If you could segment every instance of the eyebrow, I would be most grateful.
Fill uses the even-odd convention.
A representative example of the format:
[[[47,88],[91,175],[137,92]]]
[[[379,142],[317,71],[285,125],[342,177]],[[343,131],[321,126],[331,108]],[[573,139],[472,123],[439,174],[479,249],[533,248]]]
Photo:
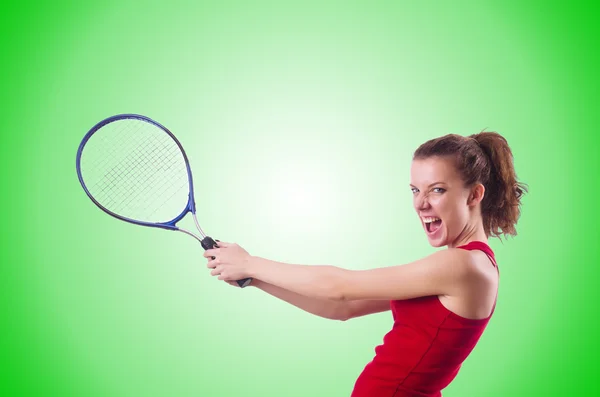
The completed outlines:
[[[446,185],[446,183],[439,181],[437,182],[432,183],[427,187],[435,186],[433,185],[441,184]],[[408,184],[412,187],[417,187],[412,184]]]

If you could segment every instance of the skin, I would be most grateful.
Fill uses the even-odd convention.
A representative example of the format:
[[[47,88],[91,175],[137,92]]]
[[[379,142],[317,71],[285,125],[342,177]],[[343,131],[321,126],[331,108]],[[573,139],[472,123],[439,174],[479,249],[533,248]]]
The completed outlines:
[[[466,188],[451,158],[433,157],[428,159],[414,160],[411,167],[411,182],[410,186],[413,193],[413,205],[420,218],[430,216],[434,216],[442,219],[441,231],[434,239],[427,235],[430,244],[434,247],[446,246],[453,248],[477,240],[487,243],[487,237],[484,231],[480,209],[480,203],[484,196],[485,190],[482,184],[478,184],[471,188]],[[426,231],[423,221],[422,225]]]
[[[476,319],[488,317],[495,301],[498,282],[498,273],[485,253],[477,250],[470,251],[455,248],[473,241],[488,242],[483,226],[480,207],[485,193],[484,185],[465,186],[453,163],[451,158],[433,157],[427,159],[414,160],[411,165],[410,186],[413,196],[413,204],[430,244],[434,247],[447,247],[424,258],[409,263],[366,270],[351,270],[329,265],[311,265],[283,263],[251,255],[237,243],[219,242],[217,248],[206,250],[204,254],[211,275],[235,285],[233,281],[249,277],[254,279],[252,285],[307,312],[326,318],[342,320],[389,310],[390,301],[437,295],[443,305],[454,313],[466,318]],[[441,230],[432,236],[427,234],[422,216],[434,216],[442,219]]]

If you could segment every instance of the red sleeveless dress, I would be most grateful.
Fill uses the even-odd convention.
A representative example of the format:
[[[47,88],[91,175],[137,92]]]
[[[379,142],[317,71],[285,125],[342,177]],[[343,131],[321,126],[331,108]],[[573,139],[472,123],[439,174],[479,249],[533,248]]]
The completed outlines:
[[[392,330],[385,335],[383,343],[375,348],[375,356],[371,362],[367,364],[355,383],[351,397],[441,397],[441,392],[456,376],[462,364],[478,342],[495,309],[495,303],[490,316],[484,319],[466,319],[450,311],[442,305],[437,296],[430,296],[405,300],[395,300],[390,302],[394,322]],[[480,250],[486,253],[497,269],[494,253],[488,245],[478,240],[459,247],[468,250]]]

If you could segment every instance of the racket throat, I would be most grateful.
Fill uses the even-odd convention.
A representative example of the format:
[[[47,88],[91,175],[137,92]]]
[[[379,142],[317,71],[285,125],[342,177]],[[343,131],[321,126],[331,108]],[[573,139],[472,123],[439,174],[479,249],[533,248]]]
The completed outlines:
[[[196,216],[195,211],[193,211],[192,214],[193,219],[196,226],[200,234],[203,238],[207,238],[207,236],[201,228]]]

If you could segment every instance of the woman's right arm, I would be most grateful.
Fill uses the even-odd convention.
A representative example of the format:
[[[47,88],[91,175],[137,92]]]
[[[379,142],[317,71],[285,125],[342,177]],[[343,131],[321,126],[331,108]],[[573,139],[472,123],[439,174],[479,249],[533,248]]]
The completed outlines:
[[[260,280],[254,279],[250,285],[303,310],[309,313],[325,318],[334,320],[345,321],[349,319],[366,315],[390,310],[390,304],[389,300],[364,300],[340,301],[321,299],[309,297],[266,283]]]

